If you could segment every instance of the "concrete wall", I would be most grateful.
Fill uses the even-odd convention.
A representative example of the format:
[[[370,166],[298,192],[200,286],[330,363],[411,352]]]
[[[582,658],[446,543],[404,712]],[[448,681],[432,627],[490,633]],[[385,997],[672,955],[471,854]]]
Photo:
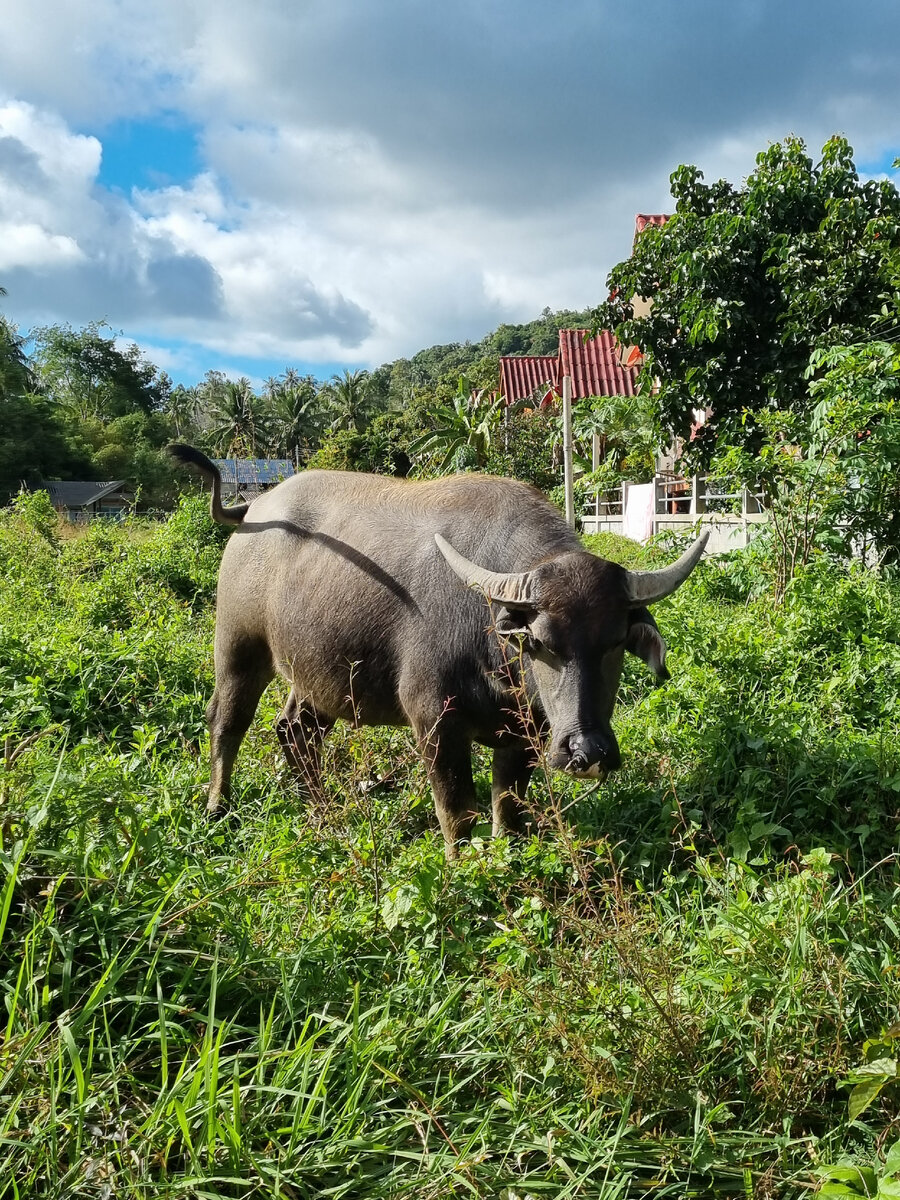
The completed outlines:
[[[676,515],[658,516],[654,522],[654,533],[667,531],[689,533],[699,528],[711,531],[706,553],[722,553],[729,550],[745,547],[759,527],[767,522],[767,514],[748,514],[746,518],[737,515],[719,514],[701,514],[694,517],[687,515]],[[610,532],[623,534],[623,521],[621,517],[604,516],[598,517],[589,513],[581,517],[581,528],[584,533]]]

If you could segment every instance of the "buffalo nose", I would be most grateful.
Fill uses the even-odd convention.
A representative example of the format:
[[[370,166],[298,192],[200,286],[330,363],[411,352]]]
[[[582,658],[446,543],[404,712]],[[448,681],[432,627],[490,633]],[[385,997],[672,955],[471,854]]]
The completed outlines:
[[[584,772],[597,765],[606,771],[616,770],[621,764],[620,752],[615,738],[596,734],[588,734],[575,736],[569,740],[569,749],[570,755],[566,769],[574,773]]]

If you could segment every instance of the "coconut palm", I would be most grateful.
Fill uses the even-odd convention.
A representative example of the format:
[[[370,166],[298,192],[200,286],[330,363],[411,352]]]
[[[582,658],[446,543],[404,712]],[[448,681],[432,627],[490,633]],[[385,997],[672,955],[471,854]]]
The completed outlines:
[[[270,423],[269,449],[275,456],[292,458],[296,467],[307,458],[318,442],[325,421],[325,417],[317,383],[313,375],[301,376],[297,372],[289,368],[281,378],[266,380]]]
[[[35,389],[35,382],[25,350],[25,339],[20,336],[15,326],[0,315],[0,396],[16,396],[31,392]],[[0,287],[0,295],[5,294]]]
[[[334,431],[345,429],[363,433],[369,422],[377,403],[370,385],[370,376],[366,370],[352,371],[345,369],[341,375],[335,375],[329,383],[322,389],[329,406],[332,416],[329,430]]]
[[[180,439],[193,434],[198,430],[201,411],[201,396],[198,387],[189,387],[179,384],[173,388],[166,401],[165,411],[174,424],[176,436]]]
[[[212,402],[208,411],[211,424],[208,435],[214,449],[225,456],[256,457],[265,441],[266,427],[265,417],[259,399],[253,391],[249,378],[243,377],[236,381],[225,381],[219,392],[211,397]]]

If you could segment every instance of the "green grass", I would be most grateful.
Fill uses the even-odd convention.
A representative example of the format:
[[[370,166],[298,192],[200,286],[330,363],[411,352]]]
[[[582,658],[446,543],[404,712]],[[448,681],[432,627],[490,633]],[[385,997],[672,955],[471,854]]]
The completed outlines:
[[[212,824],[203,817],[204,709],[211,685],[211,601],[221,540],[194,503],[158,529],[93,529],[84,539],[64,540],[25,513],[0,520],[0,1022],[0,1197],[440,1197],[799,1196],[816,1187],[816,1165],[846,1155],[868,1165],[896,1135],[897,1101],[890,1084],[854,1123],[841,1080],[863,1059],[863,1042],[895,1023],[900,1005],[900,878],[895,854],[900,787],[900,593],[862,570],[817,563],[774,609],[761,554],[708,563],[655,614],[670,644],[673,681],[655,690],[640,663],[628,665],[616,720],[626,766],[598,791],[558,777],[538,778],[533,797],[541,835],[519,844],[479,838],[454,867],[445,864],[424,773],[406,731],[337,729],[329,742],[322,791],[301,797],[286,778],[271,727],[280,702],[273,686],[242,751],[236,778],[238,819]],[[479,794],[489,795],[488,759],[477,760]],[[609,557],[634,548],[603,544]]]

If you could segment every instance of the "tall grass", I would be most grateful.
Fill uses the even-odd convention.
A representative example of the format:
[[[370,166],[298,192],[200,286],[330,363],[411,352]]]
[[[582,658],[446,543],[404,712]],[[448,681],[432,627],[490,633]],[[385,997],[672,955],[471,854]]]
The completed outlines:
[[[274,686],[238,760],[236,820],[211,824],[203,817],[204,707],[210,687],[211,602],[220,540],[191,503],[159,529],[96,529],[73,541],[14,514],[0,523],[0,865],[0,1021],[0,1197],[448,1197],[793,1196],[814,1188],[816,1164],[844,1155],[874,1163],[899,1114],[891,1087],[854,1123],[841,1084],[867,1039],[897,1020],[900,988],[896,839],[900,609],[897,592],[865,572],[817,563],[775,611],[765,596],[765,563],[745,556],[706,565],[656,614],[670,645],[673,682],[655,691],[638,663],[628,668],[616,721],[627,765],[600,790],[557,778],[535,780],[538,836],[520,843],[478,837],[456,866],[446,867],[423,771],[405,731],[337,729],[327,745],[322,789],[300,795],[282,767],[272,727],[280,699]],[[488,757],[477,760],[477,786],[488,810]]]

